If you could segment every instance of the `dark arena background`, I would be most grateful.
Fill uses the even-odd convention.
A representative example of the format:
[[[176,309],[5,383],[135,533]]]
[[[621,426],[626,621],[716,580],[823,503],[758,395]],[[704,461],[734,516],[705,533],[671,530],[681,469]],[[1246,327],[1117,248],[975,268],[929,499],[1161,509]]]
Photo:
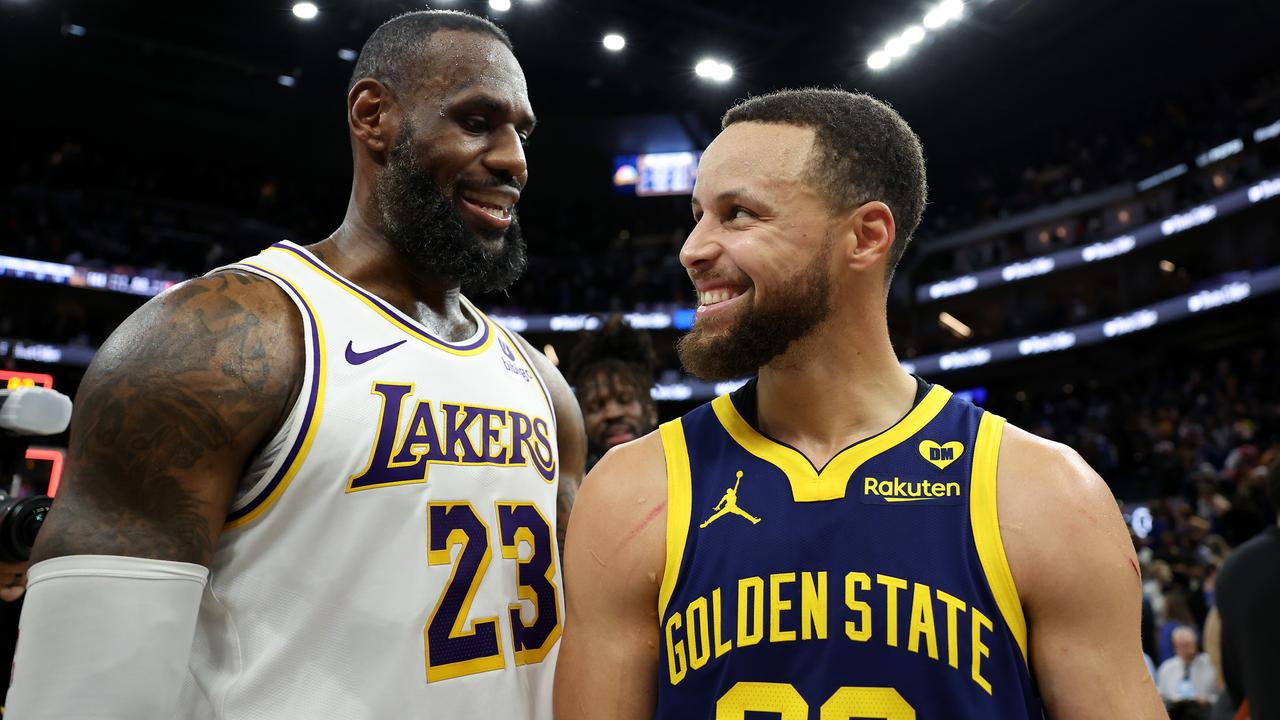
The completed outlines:
[[[905,369],[959,392],[1023,428],[1074,447],[1111,485],[1131,528],[1144,577],[1144,649],[1157,666],[1172,655],[1171,628],[1201,627],[1213,602],[1215,572],[1234,548],[1276,522],[1265,479],[1280,467],[1280,4],[1263,0],[1043,0],[740,2],[693,0],[455,0],[428,5],[486,15],[511,34],[540,124],[528,148],[530,183],[519,210],[531,257],[527,273],[507,293],[477,297],[478,305],[558,362],[613,313],[651,333],[659,361],[651,392],[665,421],[739,385],[698,382],[681,371],[673,343],[692,322],[695,297],[676,254],[692,226],[689,201],[698,155],[718,132],[721,113],[741,98],[785,87],[820,86],[865,91],[893,104],[923,139],[931,190],[923,222],[894,279],[888,312],[894,346]],[[0,0],[0,40],[7,66],[0,174],[0,378],[12,387],[42,383],[72,397],[97,348],[126,316],[167,287],[286,238],[305,245],[324,238],[341,222],[350,190],[351,160],[342,106],[359,43],[383,20],[427,5],[387,0],[344,0],[184,3]],[[55,494],[67,438],[39,437],[4,489],[14,494]],[[21,600],[0,606],[1,663],[8,663]]]

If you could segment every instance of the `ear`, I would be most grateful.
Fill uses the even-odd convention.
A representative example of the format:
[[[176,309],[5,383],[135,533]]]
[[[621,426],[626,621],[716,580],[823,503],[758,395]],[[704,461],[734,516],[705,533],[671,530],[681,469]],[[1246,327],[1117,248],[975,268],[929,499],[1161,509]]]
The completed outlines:
[[[891,211],[885,203],[878,201],[871,201],[857,208],[848,218],[846,227],[852,236],[853,242],[848,243],[846,261],[850,268],[861,271],[878,265],[882,268],[889,255],[896,236],[896,225]]]
[[[400,110],[390,90],[383,83],[371,78],[365,78],[358,81],[349,92],[347,100],[349,129],[355,143],[371,152],[380,154],[388,151],[399,132]]]

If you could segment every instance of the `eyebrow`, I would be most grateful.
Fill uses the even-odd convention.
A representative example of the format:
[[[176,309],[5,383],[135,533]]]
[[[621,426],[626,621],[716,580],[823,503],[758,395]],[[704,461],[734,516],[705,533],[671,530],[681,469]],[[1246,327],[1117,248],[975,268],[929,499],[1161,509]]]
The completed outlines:
[[[734,199],[741,199],[751,204],[764,205],[768,204],[759,196],[743,188],[735,188],[717,194],[714,199],[717,202],[721,202]],[[701,203],[695,198],[691,198],[691,204],[696,207],[701,207]]]
[[[463,86],[448,104],[453,105],[471,105],[478,106],[487,112],[493,114],[504,114],[513,112],[514,110],[511,104],[492,95],[483,92],[470,96],[463,96],[470,86]],[[524,116],[514,124],[530,132],[537,126],[537,118],[531,113],[520,113]]]

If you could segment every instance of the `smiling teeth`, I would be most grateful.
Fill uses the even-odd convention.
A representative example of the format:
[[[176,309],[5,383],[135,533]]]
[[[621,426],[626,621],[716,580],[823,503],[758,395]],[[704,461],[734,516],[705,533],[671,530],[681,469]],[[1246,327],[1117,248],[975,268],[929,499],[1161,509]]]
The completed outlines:
[[[487,214],[497,219],[504,220],[511,218],[509,209],[502,208],[480,204],[476,204],[477,207]]]
[[[710,291],[702,291],[698,292],[698,301],[700,306],[711,306],[731,299],[741,294],[731,289],[718,289]]]

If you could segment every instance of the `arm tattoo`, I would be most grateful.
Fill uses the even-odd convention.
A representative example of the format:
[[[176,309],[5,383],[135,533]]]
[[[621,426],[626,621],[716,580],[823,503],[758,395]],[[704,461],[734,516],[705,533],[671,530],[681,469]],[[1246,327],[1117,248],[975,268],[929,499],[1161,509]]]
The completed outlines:
[[[113,335],[95,360],[78,393],[70,440],[68,478],[36,550],[41,559],[75,553],[115,554],[204,563],[210,562],[223,515],[247,457],[290,409],[299,379],[291,349],[301,358],[299,340],[289,343],[290,317],[264,317],[268,292],[278,292],[270,281],[254,275],[226,273],[192,281],[140,310]]]

